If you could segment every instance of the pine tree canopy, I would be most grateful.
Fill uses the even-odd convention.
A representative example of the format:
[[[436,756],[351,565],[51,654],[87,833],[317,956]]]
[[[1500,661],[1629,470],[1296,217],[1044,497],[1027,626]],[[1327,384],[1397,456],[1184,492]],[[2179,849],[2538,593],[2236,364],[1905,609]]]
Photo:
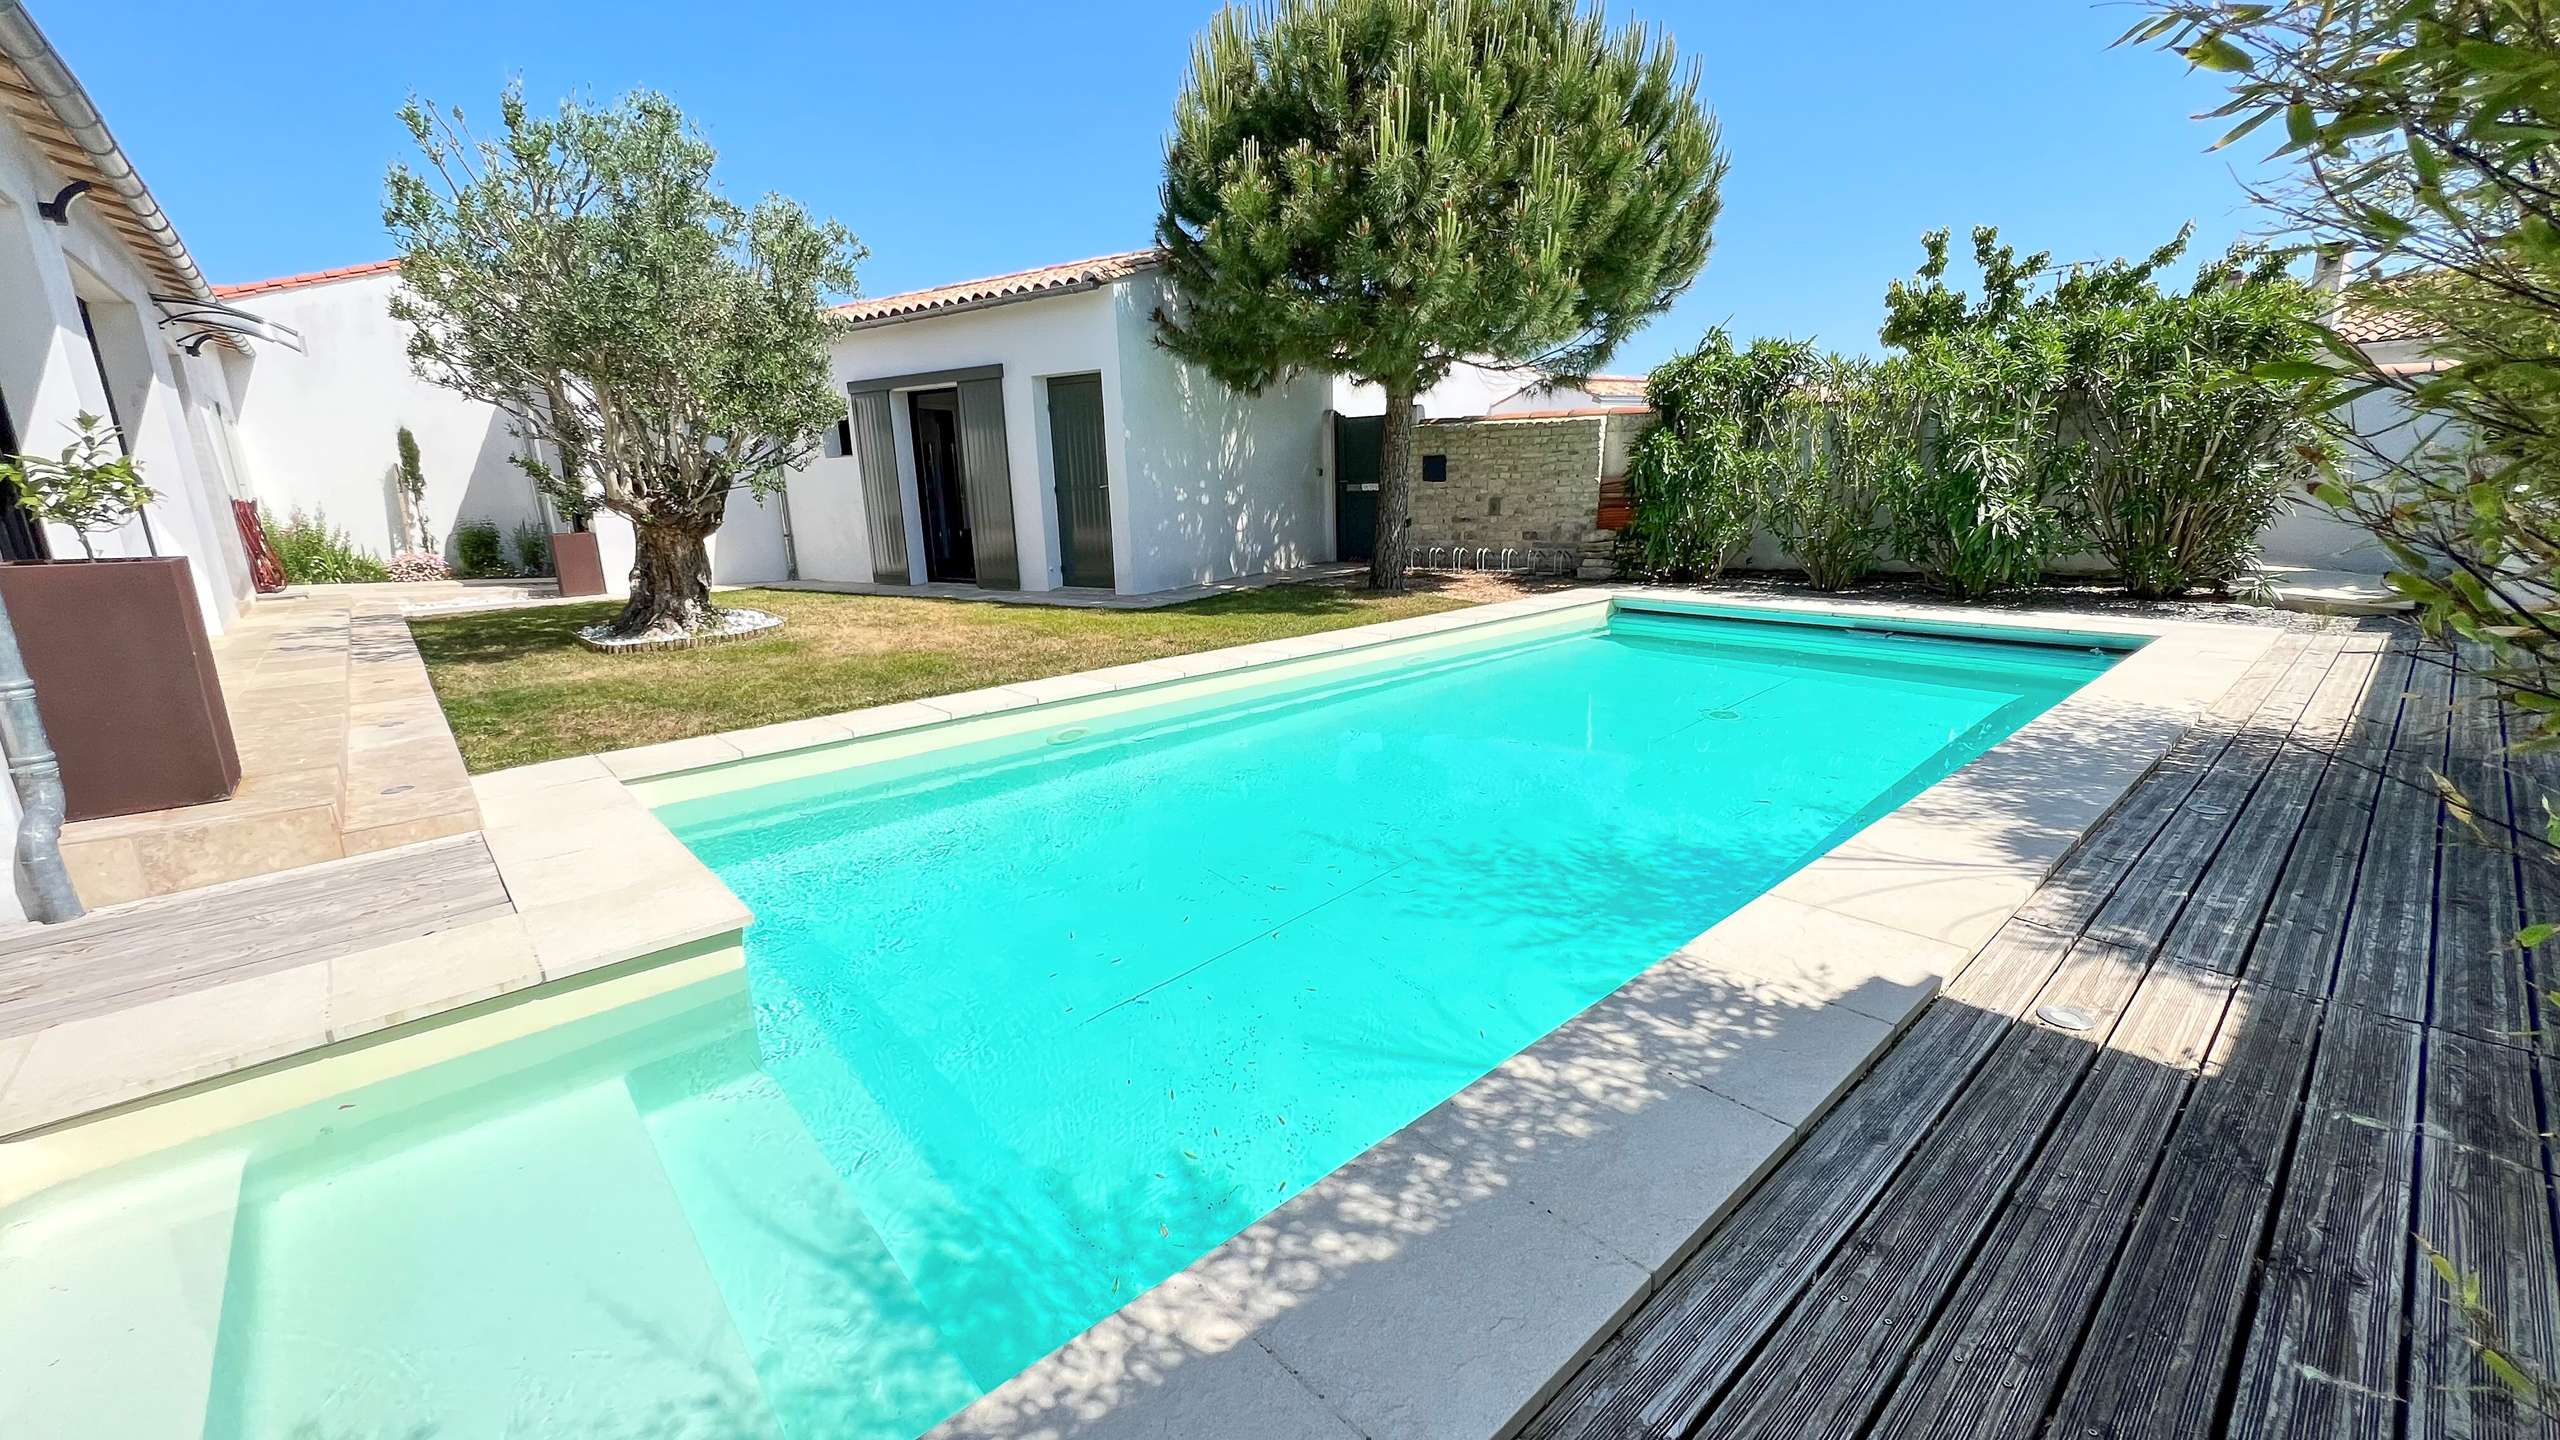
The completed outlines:
[[[1582,376],[1687,286],[1705,259],[1725,164],[1715,123],[1698,102],[1696,70],[1640,25],[1614,31],[1570,0],[1283,0],[1271,7],[1223,10],[1199,39],[1169,144],[1158,233],[1179,298],[1157,319],[1162,343],[1234,386],[1255,390],[1305,369],[1342,374],[1394,388],[1427,389],[1460,357],[1487,356]]]

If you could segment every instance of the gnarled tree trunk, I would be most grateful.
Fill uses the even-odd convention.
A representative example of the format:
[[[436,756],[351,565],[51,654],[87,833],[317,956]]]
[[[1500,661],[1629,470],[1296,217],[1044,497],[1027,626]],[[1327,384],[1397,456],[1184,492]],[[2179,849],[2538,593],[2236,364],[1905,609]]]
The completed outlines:
[[[620,638],[664,630],[691,631],[709,624],[715,613],[710,594],[710,565],[704,540],[711,531],[680,524],[635,520],[635,553],[628,603],[612,623],[609,633]]]
[[[1369,584],[1373,590],[1402,591],[1406,586],[1409,516],[1414,464],[1415,395],[1408,381],[1387,385],[1380,463],[1380,490]]]

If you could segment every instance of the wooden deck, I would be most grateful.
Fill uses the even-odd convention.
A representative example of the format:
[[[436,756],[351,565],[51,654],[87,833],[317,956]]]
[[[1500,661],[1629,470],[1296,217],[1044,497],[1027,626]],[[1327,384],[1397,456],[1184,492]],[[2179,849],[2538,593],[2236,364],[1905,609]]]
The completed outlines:
[[[2042,890],[1526,1428],[1531,1437],[2396,1437],[2555,1435],[2560,1419],[2518,1402],[2481,1358],[2484,1341],[2544,1378],[2560,1377],[2560,1262],[2555,1262],[2553,1115],[2560,1049],[2540,1044],[2544,954],[2520,952],[2508,940],[2524,922],[2560,921],[2560,861],[2538,848],[2545,798],[2560,796],[2560,764],[2504,757],[2498,702],[2400,628],[2289,637],[2067,860]],[[2466,1320],[2426,1248],[2478,1285],[2478,1311]],[[2448,776],[2470,803],[2446,804],[2435,776]]]
[[[61,925],[22,927],[0,936],[0,1039],[512,914],[515,910],[482,835],[476,832],[278,874],[105,908]]]

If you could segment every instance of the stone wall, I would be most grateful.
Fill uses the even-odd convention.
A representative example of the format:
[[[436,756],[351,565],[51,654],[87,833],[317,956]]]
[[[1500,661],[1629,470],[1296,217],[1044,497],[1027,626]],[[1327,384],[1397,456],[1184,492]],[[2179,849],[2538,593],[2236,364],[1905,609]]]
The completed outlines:
[[[1580,551],[1579,572],[1586,578],[1608,577],[1616,532],[1597,527],[1603,483],[1621,480],[1633,441],[1655,423],[1649,410],[1588,410],[1568,412],[1428,421],[1419,427],[1415,449],[1423,476],[1431,473],[1430,456],[1445,457],[1445,480],[1427,482],[1418,475],[1412,488],[1411,535],[1418,561],[1435,545]]]

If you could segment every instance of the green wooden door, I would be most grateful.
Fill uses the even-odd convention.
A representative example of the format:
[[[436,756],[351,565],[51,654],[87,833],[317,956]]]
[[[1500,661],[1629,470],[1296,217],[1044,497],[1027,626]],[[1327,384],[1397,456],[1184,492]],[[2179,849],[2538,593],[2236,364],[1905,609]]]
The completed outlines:
[[[1115,582],[1101,380],[1098,376],[1055,377],[1048,381],[1049,411],[1063,584],[1075,587],[1112,588]]]
[[[1336,415],[1334,421],[1334,454],[1337,489],[1336,524],[1336,559],[1345,561],[1369,560],[1374,553],[1381,484],[1384,417]]]
[[[1019,589],[1020,582],[1001,377],[962,380],[957,386],[957,423],[962,477],[966,492],[969,528],[975,555],[975,582],[982,588]]]
[[[862,479],[864,509],[875,583],[903,585],[911,583],[903,491],[891,425],[890,394],[884,390],[854,390],[850,402],[854,448]]]

